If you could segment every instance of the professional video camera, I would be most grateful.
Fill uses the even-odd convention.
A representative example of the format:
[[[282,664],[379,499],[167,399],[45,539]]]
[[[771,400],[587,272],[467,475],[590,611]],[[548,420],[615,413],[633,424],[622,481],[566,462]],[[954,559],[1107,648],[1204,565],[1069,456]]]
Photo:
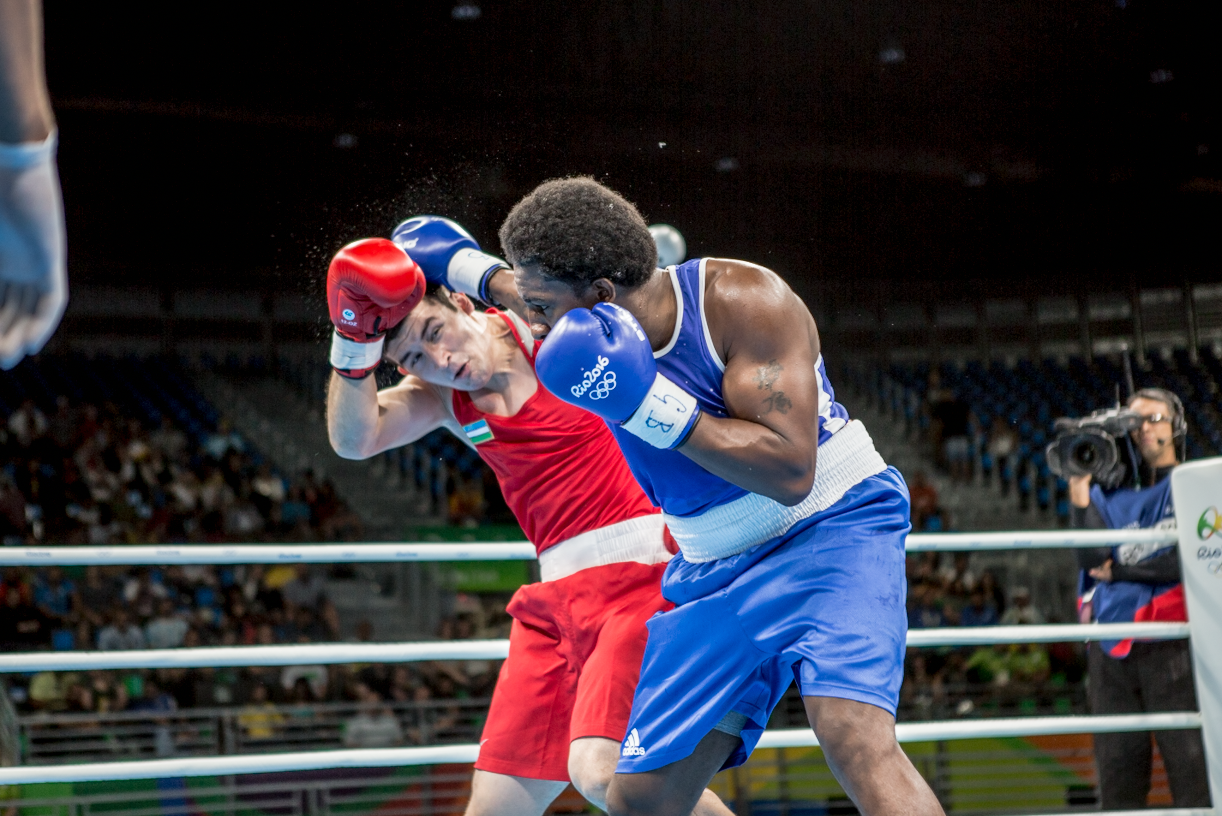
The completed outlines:
[[[1130,474],[1134,473],[1138,458],[1129,434],[1142,426],[1143,416],[1129,409],[1119,407],[1097,411],[1083,418],[1059,418],[1054,423],[1056,437],[1046,448],[1045,453],[1050,472],[1067,480],[1071,476],[1089,475],[1104,489],[1113,489],[1120,486]]]

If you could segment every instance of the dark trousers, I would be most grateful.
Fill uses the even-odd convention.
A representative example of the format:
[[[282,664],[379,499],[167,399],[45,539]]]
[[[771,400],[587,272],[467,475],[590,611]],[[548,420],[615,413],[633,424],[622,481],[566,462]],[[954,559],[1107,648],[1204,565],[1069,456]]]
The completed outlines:
[[[1099,644],[1092,644],[1089,651],[1089,690],[1092,713],[1111,714],[1197,710],[1189,643],[1183,639],[1133,644],[1130,656],[1116,660],[1105,654]],[[1145,807],[1151,784],[1152,750],[1150,732],[1095,734],[1094,743],[1103,810],[1137,809]],[[1202,737],[1198,729],[1153,731],[1163,759],[1174,804],[1178,807],[1208,807],[1210,802]]]

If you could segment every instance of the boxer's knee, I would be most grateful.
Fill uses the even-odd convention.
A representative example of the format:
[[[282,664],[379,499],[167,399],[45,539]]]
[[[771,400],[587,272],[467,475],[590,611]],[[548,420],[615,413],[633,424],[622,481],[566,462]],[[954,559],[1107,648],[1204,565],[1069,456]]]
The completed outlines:
[[[688,816],[691,808],[676,808],[671,797],[667,795],[665,780],[655,775],[646,773],[617,775],[612,780],[607,792],[606,809],[608,816]]]
[[[571,781],[578,792],[590,802],[601,809],[606,809],[607,790],[614,775],[619,753],[619,743],[609,739],[595,737],[575,739],[570,746],[568,769]]]
[[[845,753],[864,760],[868,754],[885,754],[899,749],[895,737],[894,718],[889,712],[869,704],[845,699],[825,697],[803,697],[810,722],[825,750]]]
[[[542,816],[548,806],[567,787],[565,782],[518,777],[476,770],[472,782],[472,791],[464,816]]]
[[[863,815],[903,813],[942,816],[943,810],[937,798],[896,741],[894,718],[889,712],[870,704],[836,698],[820,697],[803,697],[807,712],[832,772]]]
[[[893,717],[886,711],[873,705],[839,698],[817,697],[803,697],[808,717],[830,764],[844,784],[869,786],[872,777],[881,772],[886,773],[910,764],[896,740]]]

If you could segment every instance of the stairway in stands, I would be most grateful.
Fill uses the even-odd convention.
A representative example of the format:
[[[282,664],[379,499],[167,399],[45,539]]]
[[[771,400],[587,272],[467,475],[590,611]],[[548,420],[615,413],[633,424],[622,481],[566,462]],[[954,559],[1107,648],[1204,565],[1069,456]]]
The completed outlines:
[[[331,478],[340,495],[363,520],[368,540],[400,540],[406,527],[444,523],[432,513],[428,497],[409,480],[404,481],[386,471],[381,460],[353,461],[340,458],[332,449],[328,439],[322,405],[309,402],[297,391],[278,379],[267,376],[222,374],[205,370],[195,380],[213,402],[234,424],[237,429],[288,471],[312,468],[319,478]]]
[[[267,375],[231,374],[203,371],[196,374],[195,383],[241,434],[262,450],[286,472],[312,467],[319,480],[330,477],[341,497],[363,520],[366,541],[399,541],[408,527],[444,524],[432,511],[428,494],[384,468],[381,461],[349,461],[336,455],[329,444],[321,402],[316,404],[286,382]],[[437,624],[438,588],[430,565],[395,563],[357,565],[350,580],[328,580],[327,593],[339,612],[343,632],[352,633],[360,620],[373,623],[375,640],[417,639],[433,635]]]
[[[1034,509],[1021,511],[1015,494],[1002,495],[998,486],[983,484],[978,474],[969,485],[954,485],[945,474],[941,473],[919,443],[911,438],[904,423],[878,410],[865,395],[847,388],[841,400],[853,417],[863,421],[883,458],[910,480],[920,471],[924,471],[937,489],[941,506],[949,513],[952,529],[958,531],[1010,530],[1023,529],[1053,529],[1056,525],[1055,514]]]

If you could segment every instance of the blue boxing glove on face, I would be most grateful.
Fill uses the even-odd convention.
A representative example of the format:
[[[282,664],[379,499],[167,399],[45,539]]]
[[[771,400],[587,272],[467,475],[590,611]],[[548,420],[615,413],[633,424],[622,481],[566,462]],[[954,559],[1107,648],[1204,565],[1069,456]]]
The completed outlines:
[[[536,375],[545,387],[563,401],[589,411],[635,435],[657,448],[672,449],[682,444],[695,424],[699,411],[696,399],[658,372],[650,343],[633,314],[613,303],[598,303],[591,310],[572,309],[556,322],[542,344],[536,358]]]
[[[437,216],[424,215],[411,218],[399,224],[392,234],[391,240],[411,257],[423,270],[428,281],[491,303],[487,290],[488,282],[497,270],[510,268],[503,260],[483,252],[472,236],[462,227],[452,220]]]

